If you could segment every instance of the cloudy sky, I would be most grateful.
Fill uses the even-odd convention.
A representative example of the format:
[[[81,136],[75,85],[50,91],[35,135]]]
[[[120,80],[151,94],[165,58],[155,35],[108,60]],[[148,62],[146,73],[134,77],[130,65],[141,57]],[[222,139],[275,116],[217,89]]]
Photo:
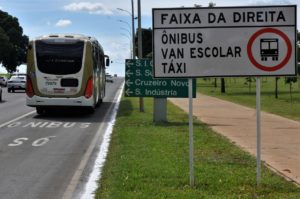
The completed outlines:
[[[120,11],[116,8],[121,8],[131,12],[131,0],[0,0],[0,9],[18,18],[20,24],[23,28],[24,32],[31,39],[41,35],[52,33],[76,33],[88,35],[96,37],[102,45],[105,51],[113,60],[113,64],[108,68],[108,72],[124,76],[124,59],[130,58],[130,45],[131,17],[128,13]],[[238,6],[261,5],[283,5],[296,4],[298,9],[298,14],[297,18],[298,26],[300,30],[299,0],[213,0],[150,0],[141,0],[142,8],[142,28],[150,28],[152,25],[151,9],[161,7],[180,7],[178,6],[192,7],[196,4],[207,6],[209,2],[213,2],[218,6]],[[0,73],[5,70],[0,66]],[[25,69],[21,66],[20,71]],[[138,0],[134,0],[135,4]]]

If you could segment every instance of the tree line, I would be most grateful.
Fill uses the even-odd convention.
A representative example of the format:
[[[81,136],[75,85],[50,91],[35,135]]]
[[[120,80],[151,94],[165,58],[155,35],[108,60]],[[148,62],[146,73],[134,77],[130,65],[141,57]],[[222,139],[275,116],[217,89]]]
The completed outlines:
[[[23,30],[19,23],[17,18],[12,16],[6,12],[0,10],[0,62],[5,68],[9,73],[15,72],[17,67],[18,66],[24,63],[26,63],[26,57],[28,44],[29,40],[28,36],[27,36],[23,34]]]

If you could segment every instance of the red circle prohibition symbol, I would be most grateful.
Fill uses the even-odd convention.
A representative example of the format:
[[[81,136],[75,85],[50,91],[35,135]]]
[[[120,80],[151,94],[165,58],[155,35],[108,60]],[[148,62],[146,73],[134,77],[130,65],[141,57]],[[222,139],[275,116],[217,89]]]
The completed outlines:
[[[250,37],[250,39],[247,46],[247,53],[250,60],[253,65],[259,69],[263,70],[264,71],[275,71],[280,69],[287,64],[291,56],[292,50],[292,45],[288,37],[281,31],[277,29],[271,28],[265,28],[258,31]],[[265,66],[257,62],[254,57],[252,53],[252,46],[256,38],[262,34],[264,33],[273,33],[279,35],[285,42],[287,46],[287,51],[286,55],[282,61],[278,64],[274,66],[271,67]]]

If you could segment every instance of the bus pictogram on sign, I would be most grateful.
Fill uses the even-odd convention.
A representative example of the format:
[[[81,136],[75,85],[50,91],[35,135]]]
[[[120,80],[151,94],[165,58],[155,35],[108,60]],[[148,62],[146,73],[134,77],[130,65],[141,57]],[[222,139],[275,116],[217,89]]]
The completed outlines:
[[[250,38],[247,47],[247,51],[248,57],[251,63],[257,68],[263,71],[276,71],[284,67],[289,61],[292,56],[292,45],[290,40],[286,34],[278,29],[272,28],[263,28],[254,33]],[[254,56],[253,50],[252,48],[254,44],[258,39],[260,42],[260,56],[261,60],[258,60],[258,58]],[[283,40],[282,45],[286,45],[285,49],[286,48],[285,52],[281,51],[280,52],[279,39]],[[258,38],[263,35],[265,34],[270,34],[274,35],[274,38]],[[273,62],[272,65],[269,65],[262,63],[268,61],[269,56]],[[280,61],[279,59],[280,55],[280,53],[282,53],[281,57],[283,57]]]
[[[269,56],[270,57],[271,57],[273,61],[278,61],[278,54],[279,50],[278,43],[278,38],[263,38],[261,39],[260,40],[260,50],[261,60],[263,61],[267,61]]]

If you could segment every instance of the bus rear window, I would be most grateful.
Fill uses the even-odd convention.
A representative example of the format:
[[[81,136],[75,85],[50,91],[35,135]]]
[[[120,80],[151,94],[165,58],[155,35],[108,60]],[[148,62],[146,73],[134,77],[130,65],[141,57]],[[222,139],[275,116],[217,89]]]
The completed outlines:
[[[42,41],[36,41],[36,48],[37,66],[40,71],[47,74],[62,75],[70,74],[74,74],[80,71],[82,64],[83,53],[84,45],[84,41],[78,41],[74,43],[50,43]]]

